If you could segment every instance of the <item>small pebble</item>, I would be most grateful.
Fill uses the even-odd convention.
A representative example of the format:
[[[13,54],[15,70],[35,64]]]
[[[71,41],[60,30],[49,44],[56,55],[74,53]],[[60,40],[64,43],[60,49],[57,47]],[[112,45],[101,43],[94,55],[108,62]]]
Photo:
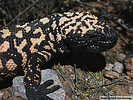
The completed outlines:
[[[107,63],[105,69],[109,71],[112,70],[112,69],[114,65],[109,63],[108,65]]]
[[[25,93],[25,88],[23,82],[23,76],[16,76],[18,77],[14,77],[13,80],[13,88],[18,91],[24,95]],[[26,96],[25,95],[25,97],[26,97]]]
[[[129,94],[133,94],[133,86],[129,86]]]
[[[0,92],[0,100],[2,100],[2,97],[4,93],[2,92]]]
[[[117,55],[117,60],[119,61],[123,61],[125,59],[126,55],[121,53]]]
[[[126,67],[127,70],[133,70],[133,65],[132,65],[129,63],[127,63],[125,67]]]
[[[117,72],[109,71],[104,71],[103,73],[105,77],[112,79],[119,78],[119,74]]]
[[[123,29],[120,27],[116,27],[117,30],[121,31]]]
[[[115,62],[115,66],[114,66],[113,70],[119,73],[122,73],[124,68],[122,64],[118,62]]]

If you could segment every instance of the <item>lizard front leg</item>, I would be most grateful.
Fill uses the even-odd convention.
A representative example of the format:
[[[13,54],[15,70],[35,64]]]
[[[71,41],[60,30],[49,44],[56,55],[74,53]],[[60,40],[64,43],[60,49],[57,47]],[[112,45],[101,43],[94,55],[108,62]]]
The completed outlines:
[[[48,86],[53,84],[53,80],[49,80],[45,82],[41,85],[40,84],[41,78],[40,65],[42,62],[46,62],[47,59],[46,59],[44,55],[47,55],[43,52],[36,52],[32,54],[30,58],[29,58],[25,67],[23,67],[24,73],[24,82],[26,90],[26,95],[28,99],[29,100],[53,100],[47,96],[45,95],[51,93],[59,89],[61,87],[57,85],[52,87],[51,89],[46,89]]]

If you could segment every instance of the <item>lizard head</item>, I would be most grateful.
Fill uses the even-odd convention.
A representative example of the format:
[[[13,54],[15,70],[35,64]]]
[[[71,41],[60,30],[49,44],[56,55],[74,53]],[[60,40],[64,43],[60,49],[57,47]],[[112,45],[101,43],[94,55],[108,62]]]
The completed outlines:
[[[103,20],[99,20],[96,16],[92,15],[89,13],[81,13],[75,12],[77,13],[65,13],[64,17],[65,18],[59,19],[63,21],[61,23],[62,27],[61,28],[63,36],[62,34],[62,36],[64,39],[64,41],[68,48],[76,49],[87,49],[88,51],[97,52],[107,51],[108,50],[115,46],[115,45],[117,41],[117,34],[115,30],[106,24]]]

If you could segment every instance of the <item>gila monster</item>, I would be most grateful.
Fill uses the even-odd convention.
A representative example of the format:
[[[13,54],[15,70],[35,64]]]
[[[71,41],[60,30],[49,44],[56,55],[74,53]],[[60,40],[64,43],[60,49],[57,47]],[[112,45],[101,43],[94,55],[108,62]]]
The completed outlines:
[[[24,78],[23,76],[24,83],[26,90],[26,95],[29,100],[41,100],[39,99],[51,100],[53,100],[46,95],[47,94],[51,93],[61,88],[57,85],[55,86],[51,89],[46,89],[49,85],[53,84],[53,80],[49,80],[41,85],[40,84],[41,76],[40,69],[42,64],[47,62],[56,54],[60,53],[69,52],[74,49],[88,50],[89,51],[96,52],[100,52],[108,50],[112,48],[116,44],[117,40],[117,35],[115,30],[108,25],[102,20],[88,12],[65,12],[61,14],[59,13],[55,13],[47,17],[40,19],[35,20],[29,23],[27,23],[23,25],[18,25],[14,28],[5,28],[0,30],[0,81],[2,81],[9,78],[9,77],[13,77],[17,75],[22,71],[24,72]]]

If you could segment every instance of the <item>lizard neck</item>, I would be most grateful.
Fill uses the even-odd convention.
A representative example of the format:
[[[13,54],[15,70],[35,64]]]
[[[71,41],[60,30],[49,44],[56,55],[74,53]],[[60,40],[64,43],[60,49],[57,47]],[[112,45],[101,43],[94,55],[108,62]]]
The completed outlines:
[[[64,43],[64,36],[63,38],[64,35],[61,29],[61,27],[59,23],[60,23],[60,18],[64,15],[57,13],[56,13],[52,14],[52,15],[48,17],[50,22],[49,23],[49,27],[50,31],[48,35],[49,35],[50,41],[51,39],[54,43],[54,45],[56,45],[57,54],[59,51],[60,53],[69,52],[68,48],[67,47]]]

